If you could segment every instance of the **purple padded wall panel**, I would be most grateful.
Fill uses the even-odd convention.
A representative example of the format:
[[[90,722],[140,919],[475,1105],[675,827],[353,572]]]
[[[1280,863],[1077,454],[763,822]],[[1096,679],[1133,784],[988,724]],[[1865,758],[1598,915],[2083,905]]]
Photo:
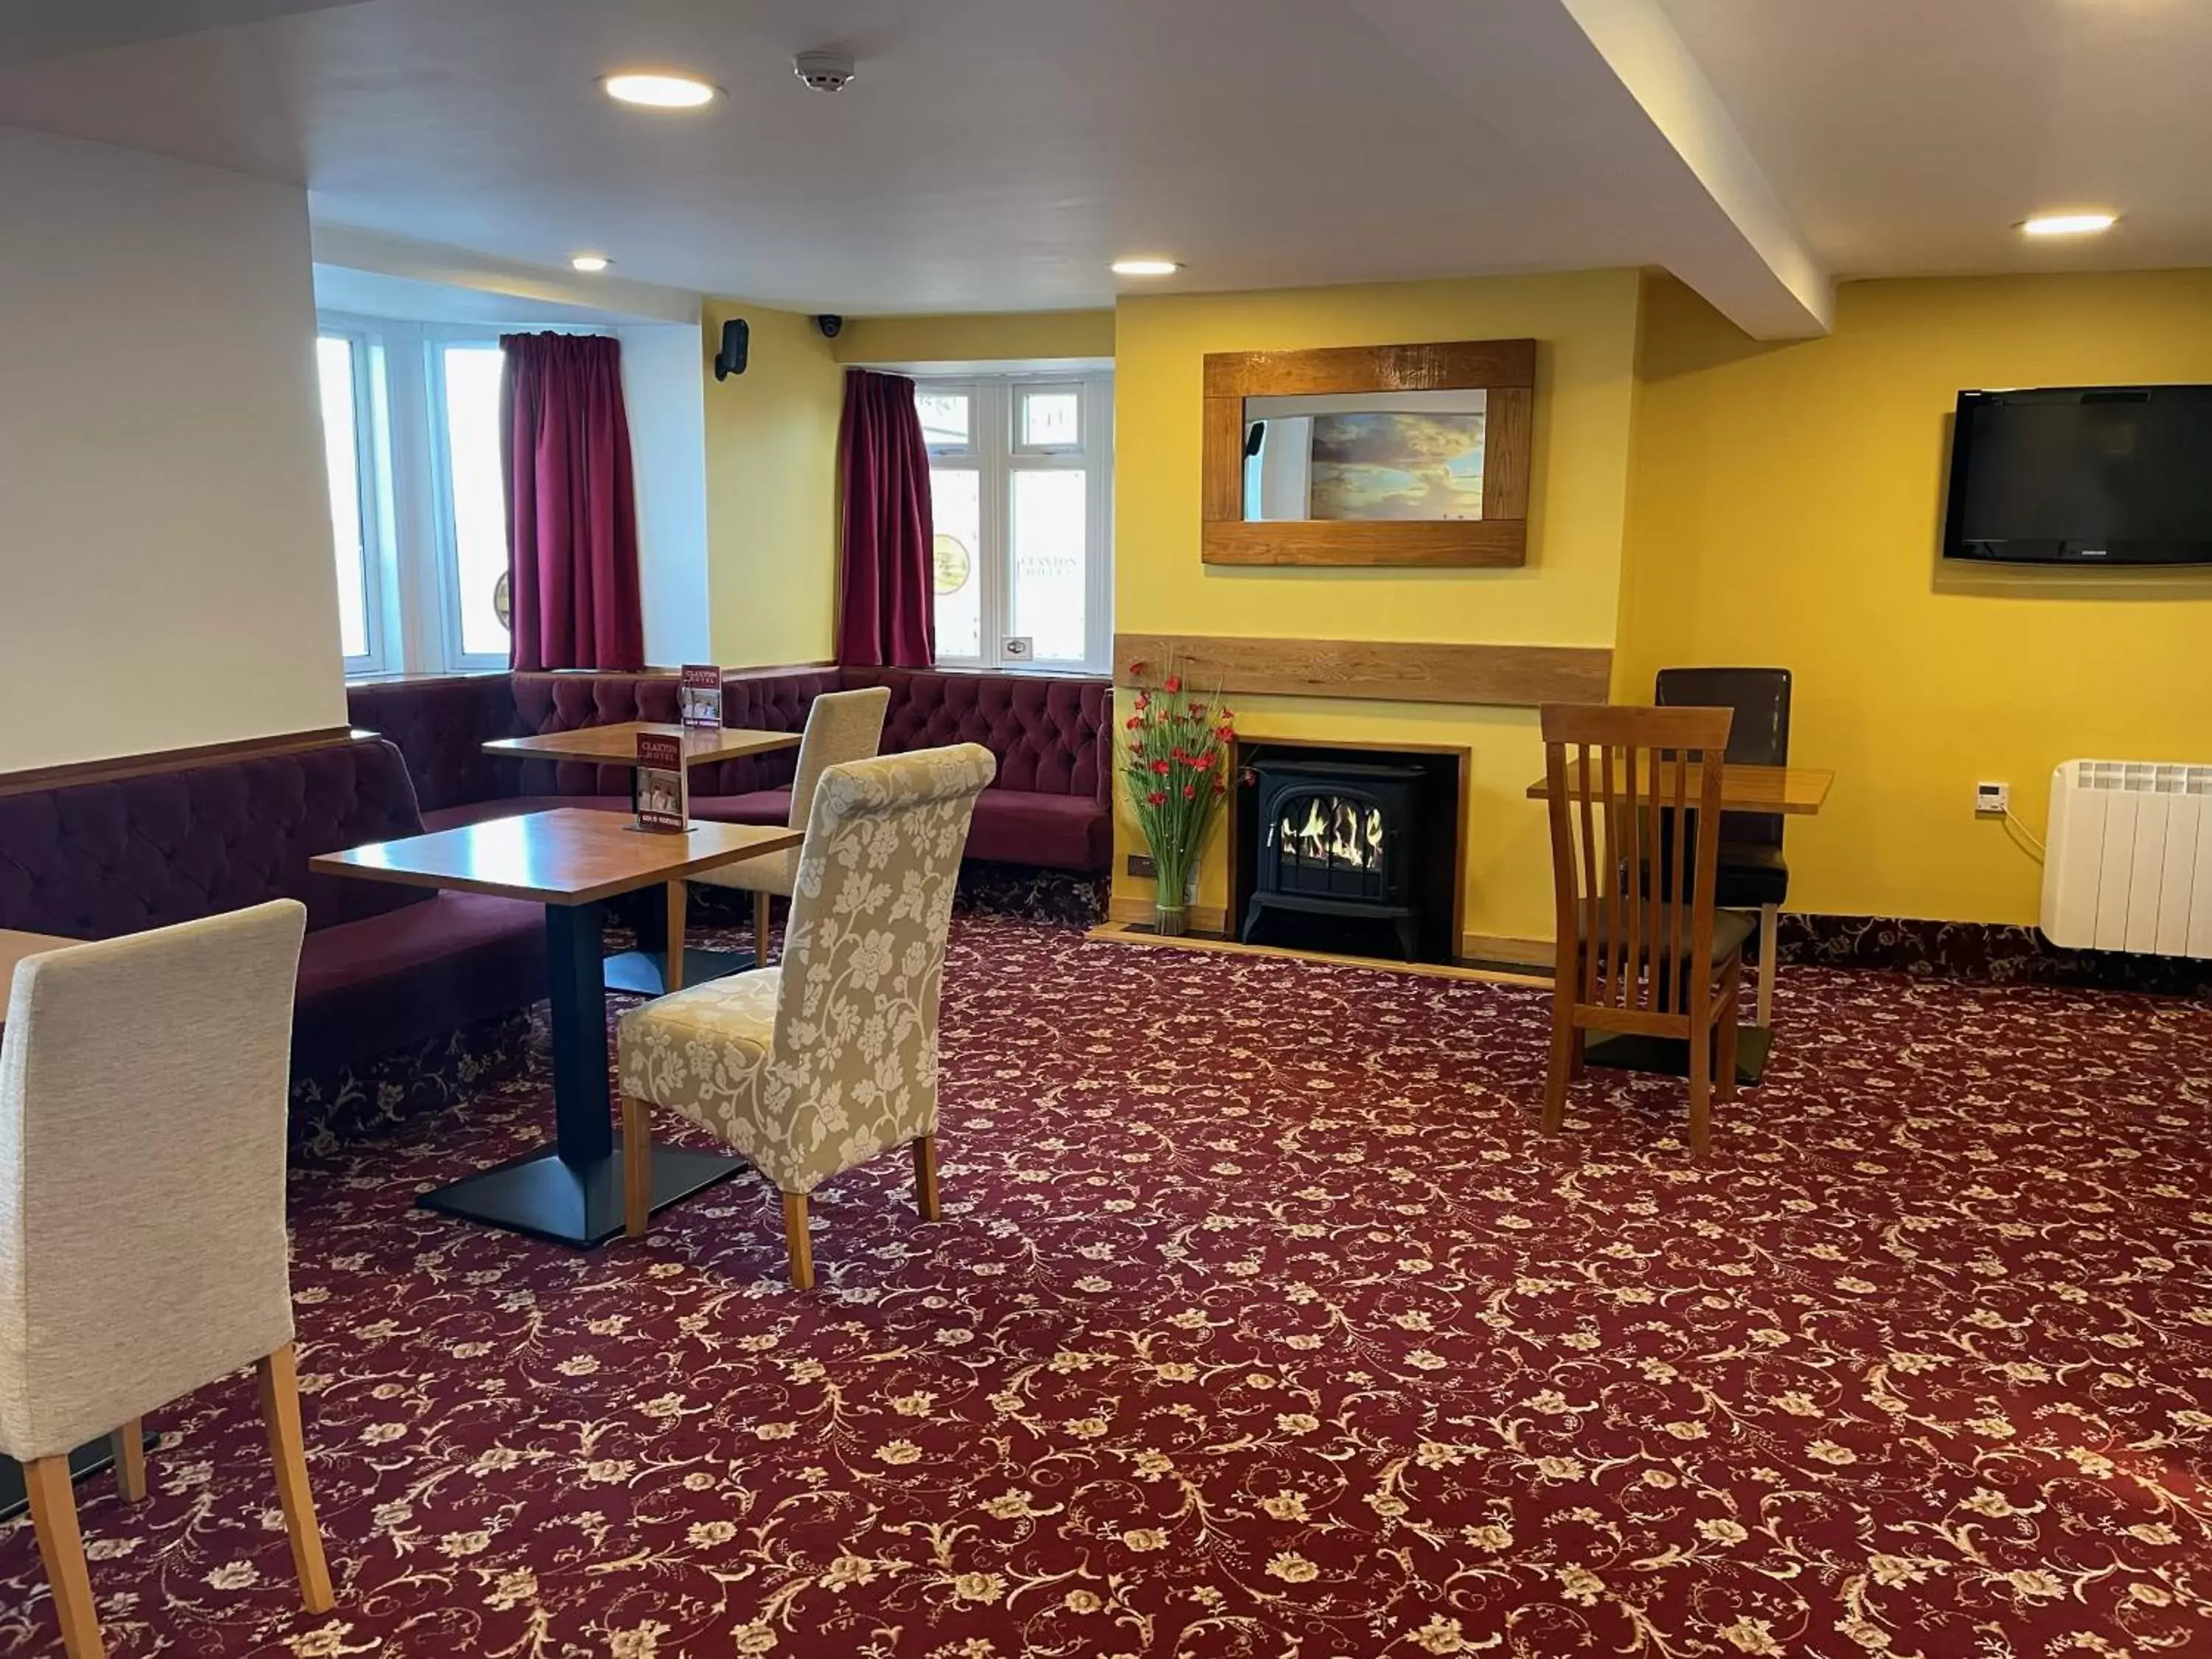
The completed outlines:
[[[514,793],[518,774],[514,763],[494,760],[482,747],[486,741],[525,734],[517,719],[511,677],[501,673],[428,680],[405,680],[360,684],[348,687],[349,718],[354,726],[374,732],[396,744],[405,759],[422,811],[428,812]]]
[[[1111,688],[1105,681],[871,668],[843,671],[847,686],[884,684],[892,690],[883,744],[885,752],[901,752],[963,742],[976,742],[991,750],[1000,763],[993,789],[1085,798],[1104,805],[1111,800]]]
[[[428,898],[427,892],[353,878],[310,875],[307,861],[319,853],[419,833],[422,822],[405,763],[392,743],[378,741],[331,746],[113,781],[88,783],[0,799],[0,927],[81,939],[105,938],[233,910],[283,896],[307,902],[311,930],[388,912]]]

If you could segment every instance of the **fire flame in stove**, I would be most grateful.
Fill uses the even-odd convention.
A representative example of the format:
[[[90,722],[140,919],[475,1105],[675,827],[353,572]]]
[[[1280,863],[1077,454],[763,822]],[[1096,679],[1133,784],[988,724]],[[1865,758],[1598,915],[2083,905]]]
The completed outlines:
[[[1299,858],[1319,862],[1333,862],[1365,872],[1377,869],[1382,855],[1383,815],[1378,807],[1335,797],[1312,796],[1306,799],[1307,811],[1303,823],[1293,823],[1296,806],[1280,820],[1279,841]]]

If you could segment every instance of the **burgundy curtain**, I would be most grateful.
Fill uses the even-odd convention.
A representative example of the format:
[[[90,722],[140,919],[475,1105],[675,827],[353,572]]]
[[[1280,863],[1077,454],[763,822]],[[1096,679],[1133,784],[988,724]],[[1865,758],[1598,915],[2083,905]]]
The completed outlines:
[[[848,371],[839,442],[839,472],[842,498],[842,552],[838,659],[842,665],[927,667],[934,662],[933,530],[928,455],[916,407],[915,381],[902,377],[854,369]]]
[[[512,615],[512,666],[518,670],[582,668],[636,670],[645,666],[630,443],[621,384],[619,341],[611,337],[540,334],[503,336],[502,438],[506,478]]]

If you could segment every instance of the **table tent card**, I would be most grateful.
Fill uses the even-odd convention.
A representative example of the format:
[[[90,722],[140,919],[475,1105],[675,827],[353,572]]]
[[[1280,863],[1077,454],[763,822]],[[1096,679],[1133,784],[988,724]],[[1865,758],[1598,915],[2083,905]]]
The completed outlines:
[[[636,823],[641,830],[679,833],[688,830],[688,783],[682,735],[640,732],[636,739]]]
[[[687,727],[700,726],[720,729],[723,723],[723,690],[720,668],[714,665],[684,665],[681,669],[679,696],[680,722]]]

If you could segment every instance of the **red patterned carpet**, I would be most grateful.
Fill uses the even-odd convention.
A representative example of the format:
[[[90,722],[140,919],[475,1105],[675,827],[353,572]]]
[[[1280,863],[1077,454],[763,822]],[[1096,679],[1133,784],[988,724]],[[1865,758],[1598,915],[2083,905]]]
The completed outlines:
[[[1785,974],[1771,1081],[1717,1116],[1714,1156],[1693,1165],[1675,1138],[1681,1085],[1592,1073],[1562,1141],[1534,1132],[1547,1036],[1543,994],[1520,989],[1085,943],[1075,933],[988,917],[960,922],[945,1014],[945,1224],[917,1224],[896,1156],[817,1194],[819,1293],[785,1290],[774,1206],[757,1183],[730,1186],[662,1221],[651,1243],[578,1255],[413,1212],[416,1190],[534,1139],[547,1111],[533,1085],[422,1125],[416,1139],[297,1176],[294,1198],[308,1444],[341,1606],[319,1620],[298,1614],[247,1381],[213,1388],[161,1419],[151,1504],[129,1515],[100,1482],[83,1513],[113,1653],[556,1656],[2144,1656],[2212,1652],[2212,1194],[2206,1191],[2212,1010],[2203,1004],[1933,984],[1806,969]],[[58,1652],[27,1526],[0,1532],[0,1654]]]

